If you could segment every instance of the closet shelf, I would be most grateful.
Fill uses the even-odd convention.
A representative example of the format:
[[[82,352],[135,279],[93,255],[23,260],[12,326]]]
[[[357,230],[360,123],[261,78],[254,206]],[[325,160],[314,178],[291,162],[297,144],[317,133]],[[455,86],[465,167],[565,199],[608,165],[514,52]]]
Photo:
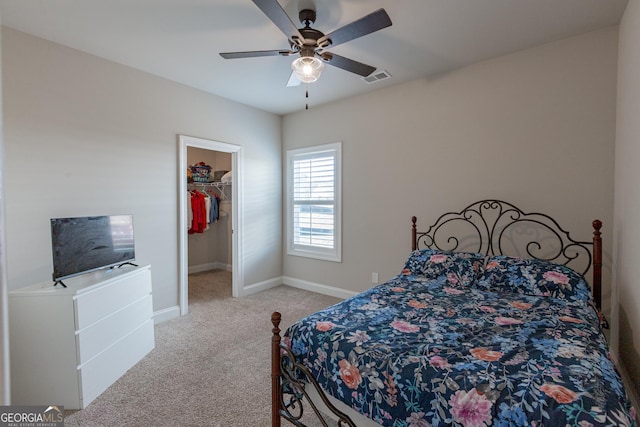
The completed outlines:
[[[225,193],[225,188],[223,187],[228,187],[232,185],[232,182],[222,182],[218,181],[216,182],[194,182],[188,183],[188,189],[200,188],[205,191],[211,188],[216,188],[220,193],[221,199],[224,200],[229,199]]]
[[[230,182],[221,182],[218,181],[214,182],[192,182],[188,183],[188,185],[205,186],[225,186],[232,185],[232,183]]]

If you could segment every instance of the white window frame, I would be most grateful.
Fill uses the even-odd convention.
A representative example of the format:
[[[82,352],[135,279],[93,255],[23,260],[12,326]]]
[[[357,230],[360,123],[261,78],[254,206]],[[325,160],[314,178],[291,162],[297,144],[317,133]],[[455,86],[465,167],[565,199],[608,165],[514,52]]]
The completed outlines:
[[[287,254],[291,255],[337,262],[341,262],[342,230],[342,158],[341,142],[327,144],[296,149],[286,151],[286,222],[287,244]],[[335,159],[334,168],[334,198],[333,202],[334,212],[334,223],[333,248],[327,248],[310,245],[294,244],[294,223],[293,166],[295,160],[312,154],[331,153]]]

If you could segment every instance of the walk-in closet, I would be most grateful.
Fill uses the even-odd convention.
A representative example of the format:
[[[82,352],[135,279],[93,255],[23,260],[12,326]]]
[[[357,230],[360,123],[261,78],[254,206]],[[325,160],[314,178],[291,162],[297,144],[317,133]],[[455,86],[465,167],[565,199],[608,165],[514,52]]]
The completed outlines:
[[[210,280],[210,286],[216,288],[225,287],[224,292],[231,293],[232,251],[232,189],[233,183],[232,154],[195,147],[187,147],[187,194],[186,201],[187,215],[185,227],[188,233],[188,266],[190,294],[192,290],[191,282],[202,282],[203,276],[218,272],[215,277],[222,277],[226,280]]]

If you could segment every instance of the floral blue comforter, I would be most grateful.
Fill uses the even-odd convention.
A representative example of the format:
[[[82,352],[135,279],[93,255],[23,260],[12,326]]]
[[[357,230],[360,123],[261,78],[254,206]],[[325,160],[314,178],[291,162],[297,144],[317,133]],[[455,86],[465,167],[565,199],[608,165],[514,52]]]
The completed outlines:
[[[453,425],[469,427],[494,426],[551,426],[634,425],[634,416],[620,378],[608,354],[608,349],[595,311],[588,302],[588,289],[582,281],[568,280],[563,270],[550,272],[538,265],[500,265],[503,259],[473,261],[462,267],[457,261],[437,271],[429,270],[445,261],[432,263],[433,254],[422,252],[411,257],[425,257],[412,267],[410,258],[402,274],[387,282],[301,320],[288,329],[283,340],[311,371],[325,391],[383,426],[418,427]]]

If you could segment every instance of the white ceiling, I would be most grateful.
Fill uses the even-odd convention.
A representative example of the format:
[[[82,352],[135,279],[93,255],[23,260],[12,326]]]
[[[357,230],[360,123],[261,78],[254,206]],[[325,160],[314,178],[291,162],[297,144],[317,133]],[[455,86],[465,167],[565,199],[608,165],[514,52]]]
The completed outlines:
[[[305,86],[286,87],[293,57],[266,57],[225,60],[217,53],[234,51],[288,49],[287,38],[260,10],[251,0],[0,0],[0,16],[3,25],[270,112],[284,114],[305,109]],[[628,0],[278,0],[296,25],[298,10],[305,8],[315,8],[317,12],[316,29],[328,33],[379,8],[385,8],[393,22],[392,26],[328,50],[388,72],[392,78],[371,84],[365,83],[361,77],[331,66],[326,66],[319,81],[309,85],[309,107],[418,78],[426,78],[489,58],[618,23]]]

